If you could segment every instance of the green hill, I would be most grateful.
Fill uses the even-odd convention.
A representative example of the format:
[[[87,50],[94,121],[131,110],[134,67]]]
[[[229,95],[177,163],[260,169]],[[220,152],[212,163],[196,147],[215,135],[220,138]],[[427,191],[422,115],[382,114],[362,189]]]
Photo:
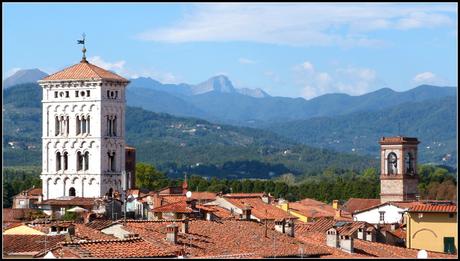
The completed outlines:
[[[270,132],[256,129],[214,124],[200,119],[175,117],[167,114],[160,114],[128,106],[126,113],[126,121],[127,143],[137,148],[137,160],[154,164],[161,170],[168,172],[170,176],[182,176],[184,172],[193,173],[205,176],[212,176],[234,178],[269,178],[289,172],[299,174],[319,172],[328,167],[334,167],[361,170],[367,167],[377,165],[376,161],[368,157],[334,152],[297,144]],[[31,165],[40,165],[41,159],[41,90],[37,84],[24,84],[9,88],[4,93],[4,149],[4,166]]]
[[[365,112],[357,112],[335,117],[322,117],[276,124],[266,126],[267,129],[298,142],[312,146],[326,148],[344,152],[352,152],[364,155],[371,155],[378,156],[379,150],[378,140],[382,136],[395,136],[399,134],[418,138],[422,142],[419,146],[419,162],[424,163],[430,163],[446,165],[453,167],[457,165],[457,104],[456,95],[448,97],[420,102],[405,103],[385,110]]]

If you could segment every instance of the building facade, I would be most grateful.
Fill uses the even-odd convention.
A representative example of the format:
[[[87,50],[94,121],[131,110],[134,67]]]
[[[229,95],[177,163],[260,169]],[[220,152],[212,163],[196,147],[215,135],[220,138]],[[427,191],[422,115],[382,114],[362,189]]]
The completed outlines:
[[[122,181],[122,173],[125,169],[125,88],[129,81],[118,75],[91,64],[83,57],[81,62],[50,75],[39,81],[43,91],[42,107],[43,111],[43,132],[42,141],[43,147],[42,158],[43,162],[41,175],[43,196],[45,200],[66,196],[89,197],[98,197],[111,194],[116,191],[121,191]]]
[[[419,178],[417,171],[417,146],[420,142],[415,138],[397,136],[399,137],[382,137],[380,141],[381,149],[381,174],[380,178],[381,182],[381,191],[380,195],[382,204],[389,201],[399,201],[416,200],[418,193],[418,189],[417,187]]]
[[[458,234],[457,211],[457,207],[455,204],[446,202],[438,202],[428,203],[430,202],[413,207],[405,214],[406,222],[406,244],[407,248],[421,249],[429,251],[442,252],[453,254],[458,254]]]

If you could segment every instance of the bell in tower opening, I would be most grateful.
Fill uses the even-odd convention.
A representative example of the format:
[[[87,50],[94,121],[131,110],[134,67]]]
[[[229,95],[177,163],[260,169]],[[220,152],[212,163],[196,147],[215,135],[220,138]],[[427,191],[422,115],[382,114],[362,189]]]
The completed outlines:
[[[418,179],[416,161],[417,163],[417,146],[420,143],[417,138],[405,137],[398,136],[396,137],[382,137],[379,142],[381,146],[381,174],[380,178],[381,182],[381,204],[390,201],[401,201],[416,200],[418,193]]]

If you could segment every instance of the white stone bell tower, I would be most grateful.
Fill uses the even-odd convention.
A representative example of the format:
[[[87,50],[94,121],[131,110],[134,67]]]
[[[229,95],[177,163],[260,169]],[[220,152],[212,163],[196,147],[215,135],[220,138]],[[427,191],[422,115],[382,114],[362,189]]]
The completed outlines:
[[[85,56],[86,50],[83,46],[83,57],[81,62],[46,77],[38,82],[43,89],[43,132],[42,141],[43,145],[42,160],[43,164],[41,177],[42,181],[44,200],[66,196],[89,197],[98,197],[117,191],[121,192],[122,180],[121,172],[125,170],[125,89],[129,81],[120,76],[89,63]],[[78,42],[84,44],[84,40]]]

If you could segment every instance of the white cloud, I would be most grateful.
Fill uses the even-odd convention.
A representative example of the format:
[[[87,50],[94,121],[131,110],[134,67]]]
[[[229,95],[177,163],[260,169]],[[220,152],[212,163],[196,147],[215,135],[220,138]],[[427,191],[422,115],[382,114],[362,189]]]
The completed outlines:
[[[89,62],[94,64],[107,70],[109,70],[121,73],[123,72],[126,61],[123,60],[111,63],[103,60],[100,56],[95,56],[88,58],[88,60]]]
[[[310,62],[305,62],[293,67],[297,84],[301,85],[300,93],[303,98],[310,99],[322,95],[330,93],[344,93],[352,95],[361,95],[374,90],[377,86],[377,74],[374,70],[367,68],[359,68],[350,66],[343,68],[339,68],[331,73],[326,72],[314,71],[314,65]]]
[[[433,73],[428,71],[429,72],[425,72],[417,74],[413,79],[414,84],[418,85],[423,84],[443,85],[448,85],[448,81],[440,77],[439,77]]]
[[[126,61],[122,60],[115,62],[109,62],[104,60],[99,56],[95,56],[88,58],[89,62],[107,70],[110,70],[127,78],[150,77],[163,83],[179,83],[180,79],[175,74],[168,72],[162,72],[151,68],[135,69],[127,68],[125,65],[128,63]]]
[[[239,63],[244,64],[255,64],[256,62],[256,61],[246,58],[242,58],[244,57],[238,59]]]
[[[451,26],[455,24],[450,16],[457,13],[457,6],[453,4],[438,5],[364,4],[313,4],[309,3],[297,4],[233,4],[215,4],[197,5],[186,13],[181,20],[169,26],[157,28],[142,33],[137,36],[144,40],[174,43],[209,41],[215,42],[234,41],[242,41],[300,46],[325,45],[337,45],[345,47],[360,46],[381,46],[387,44],[382,41],[366,35],[363,33],[380,30],[406,30],[416,28],[430,28]]]

